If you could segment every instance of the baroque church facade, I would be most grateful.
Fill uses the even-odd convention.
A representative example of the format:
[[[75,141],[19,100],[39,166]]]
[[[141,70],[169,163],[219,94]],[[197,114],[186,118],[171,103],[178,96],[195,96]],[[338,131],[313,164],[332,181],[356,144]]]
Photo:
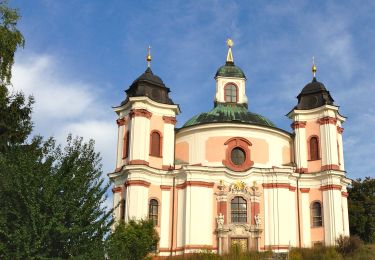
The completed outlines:
[[[244,73],[234,62],[232,52],[233,41],[229,40],[226,63],[218,69],[215,76],[216,90],[213,110],[194,116],[180,128],[176,128],[176,117],[180,112],[179,106],[173,102],[169,96],[170,91],[159,77],[152,73],[150,66],[151,54],[147,55],[148,67],[127,89],[125,100],[114,109],[117,114],[118,138],[116,170],[108,175],[113,183],[114,220],[144,219],[149,218],[153,220],[160,237],[156,253],[161,256],[177,255],[206,250],[221,253],[228,252],[233,245],[239,245],[245,250],[273,250],[280,253],[292,247],[311,247],[317,244],[334,245],[339,235],[349,235],[347,188],[351,181],[345,176],[342,124],[345,120],[325,86],[315,78],[316,68],[313,64],[313,80],[304,87],[297,97],[297,104],[287,115],[291,121],[292,132],[278,128],[269,119],[248,110],[246,91],[246,78]]]

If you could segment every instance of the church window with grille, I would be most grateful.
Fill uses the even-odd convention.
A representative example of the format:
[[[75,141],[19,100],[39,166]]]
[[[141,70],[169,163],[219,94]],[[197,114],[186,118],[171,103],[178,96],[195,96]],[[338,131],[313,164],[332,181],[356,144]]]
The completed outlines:
[[[156,227],[158,224],[158,201],[154,199],[151,199],[149,205],[149,219],[151,219]]]
[[[321,227],[322,225],[322,210],[321,203],[317,201],[314,201],[311,206],[312,224],[313,227]]]
[[[247,221],[247,203],[245,199],[239,196],[235,196],[231,201],[231,222],[240,223],[246,223]]]
[[[227,85],[226,85],[224,89],[225,91],[225,102],[230,102],[234,103],[237,102],[237,87],[235,85],[231,84]]]

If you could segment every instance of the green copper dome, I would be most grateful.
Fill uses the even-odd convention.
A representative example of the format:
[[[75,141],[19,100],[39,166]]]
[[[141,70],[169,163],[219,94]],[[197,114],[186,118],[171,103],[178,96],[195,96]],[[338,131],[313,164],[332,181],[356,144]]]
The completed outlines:
[[[218,69],[215,75],[215,78],[219,76],[226,77],[246,78],[246,77],[243,71],[238,67],[234,65],[234,62],[228,62],[228,60],[225,64]]]
[[[254,113],[248,111],[245,105],[241,104],[232,104],[218,103],[215,108],[208,112],[202,113],[195,116],[186,122],[182,127],[185,127],[197,125],[209,123],[240,123],[260,125],[272,127],[276,127],[271,121],[264,117],[258,114]]]

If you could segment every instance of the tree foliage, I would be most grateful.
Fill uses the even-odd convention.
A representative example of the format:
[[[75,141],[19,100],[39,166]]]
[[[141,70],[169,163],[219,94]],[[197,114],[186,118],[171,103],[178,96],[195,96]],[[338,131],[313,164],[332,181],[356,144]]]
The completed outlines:
[[[355,235],[359,236],[362,240],[368,243],[375,243],[375,179],[367,176],[364,180],[358,179],[352,183],[351,187],[348,188],[349,196],[348,198],[349,216],[350,231],[351,235]]]
[[[23,47],[25,43],[24,37],[21,33],[17,28],[17,23],[20,17],[20,16],[17,10],[9,8],[7,5],[7,1],[0,0],[0,63],[0,80],[6,83],[10,83],[12,72],[11,70],[14,63],[14,56],[16,51],[18,47]]]
[[[61,258],[104,259],[104,239],[110,230],[111,222],[111,212],[102,206],[106,198],[105,194],[108,187],[104,182],[102,175],[100,155],[94,151],[94,141],[83,142],[82,138],[73,138],[69,135],[65,147],[58,146],[53,138],[44,141],[42,137],[36,137],[29,139],[32,128],[31,114],[33,101],[32,96],[26,100],[22,92],[10,92],[11,72],[16,50],[24,45],[24,39],[16,27],[19,16],[17,11],[7,7],[7,2],[0,0],[0,180],[0,259],[30,259]]]
[[[108,240],[108,255],[110,259],[116,259],[139,260],[144,259],[147,255],[153,251],[156,246],[157,242],[159,241],[159,237],[154,227],[152,220],[141,220],[137,221],[131,220],[127,223],[119,223],[116,227],[114,231],[111,235]]]
[[[82,256],[94,249],[103,253],[103,238],[109,232],[111,223],[110,218],[111,213],[101,206],[106,198],[105,193],[108,187],[103,181],[99,154],[95,153],[93,140],[84,144],[81,138],[72,139],[69,135],[65,149],[56,145],[53,139],[43,142],[40,137],[34,139],[31,144],[14,146],[0,157],[0,172],[2,179],[7,180],[0,183],[0,258],[14,259],[25,258],[58,257],[67,258],[73,256]]]

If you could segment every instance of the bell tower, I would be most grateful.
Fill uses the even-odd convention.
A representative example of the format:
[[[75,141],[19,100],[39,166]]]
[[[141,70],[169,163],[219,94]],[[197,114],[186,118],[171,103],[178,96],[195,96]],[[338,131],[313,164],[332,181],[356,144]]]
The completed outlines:
[[[225,65],[221,66],[217,71],[215,77],[216,83],[215,106],[219,103],[236,104],[243,105],[247,107],[248,100],[246,94],[246,87],[245,83],[246,81],[246,77],[244,73],[240,68],[235,65],[232,52],[232,48],[234,44],[232,40],[228,39],[227,41],[228,51]]]
[[[313,64],[312,69],[313,77],[312,81],[305,86],[297,97],[298,103],[291,112],[287,115],[293,122],[291,125],[294,131],[294,149],[296,172],[300,174],[298,178],[300,186],[299,194],[301,203],[301,224],[304,236],[303,239],[305,246],[310,246],[310,212],[309,203],[314,195],[309,193],[308,179],[311,178],[320,183],[320,195],[322,199],[324,238],[326,245],[335,245],[337,238],[341,235],[349,235],[348,213],[347,202],[347,189],[348,181],[345,177],[343,146],[342,136],[343,132],[342,124],[345,122],[346,118],[339,114],[339,107],[335,105],[333,99],[323,83],[319,82],[316,77],[317,68],[313,59]]]

